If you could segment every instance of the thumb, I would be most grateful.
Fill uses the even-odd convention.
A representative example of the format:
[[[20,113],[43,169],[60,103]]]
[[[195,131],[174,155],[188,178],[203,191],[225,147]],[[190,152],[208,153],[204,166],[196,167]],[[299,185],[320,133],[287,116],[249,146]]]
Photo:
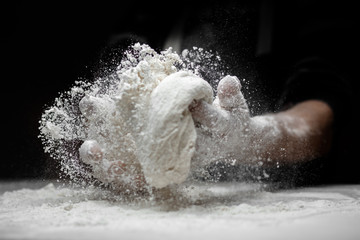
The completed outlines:
[[[219,106],[223,109],[232,112],[237,112],[248,113],[249,111],[246,101],[241,91],[241,85],[239,79],[236,77],[227,75],[219,82],[217,90],[218,90],[217,94]]]
[[[210,104],[202,100],[199,101],[195,100],[189,107],[189,109],[192,114],[192,116],[195,121],[208,128],[211,129],[220,128],[218,127],[225,124],[227,120],[227,116],[223,110],[216,108]]]

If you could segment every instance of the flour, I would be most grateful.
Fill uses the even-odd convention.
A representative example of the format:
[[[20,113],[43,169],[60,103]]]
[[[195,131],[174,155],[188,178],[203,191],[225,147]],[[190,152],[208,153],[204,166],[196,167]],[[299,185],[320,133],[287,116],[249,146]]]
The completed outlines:
[[[170,49],[158,53],[147,45],[134,44],[123,54],[124,56],[116,70],[108,76],[91,81],[77,81],[75,85],[71,90],[61,94],[55,101],[54,105],[48,108],[44,113],[40,122],[40,137],[44,145],[44,150],[49,153],[51,157],[60,161],[64,177],[68,177],[74,182],[80,183],[84,182],[104,185],[116,190],[134,193],[146,191],[151,193],[151,187],[160,188],[185,181],[189,173],[189,168],[194,149],[196,134],[190,113],[187,109],[189,104],[195,99],[203,99],[208,102],[212,101],[212,88],[203,78],[202,73],[206,72],[209,82],[216,84],[222,72],[217,69],[220,60],[211,53],[198,48],[184,52],[181,57]],[[140,184],[145,177],[147,185]],[[209,73],[215,72],[213,76]]]
[[[74,188],[67,186],[57,187],[57,183],[25,181],[27,182],[0,182],[0,239],[117,239],[121,238],[126,239],[217,239],[221,238],[232,239],[265,239],[311,239],[315,236],[319,239],[359,239],[360,231],[358,226],[360,219],[360,185],[325,186],[272,192],[264,191],[258,191],[260,186],[256,184],[235,183],[213,184],[209,186],[195,184],[185,192],[185,197],[190,198],[194,204],[184,205],[171,211],[164,211],[160,204],[139,203],[125,204],[110,197],[108,191],[95,188]]]
[[[209,103],[212,103],[213,96],[211,87],[207,82],[193,74],[184,71],[180,71],[166,77],[151,94],[148,122],[144,132],[144,137],[141,142],[142,150],[140,153],[140,159],[147,182],[151,185],[160,188],[174,183],[178,184],[184,182],[189,174],[190,170],[191,160],[195,150],[196,135],[195,126],[190,111],[187,109],[193,100],[204,100]]]

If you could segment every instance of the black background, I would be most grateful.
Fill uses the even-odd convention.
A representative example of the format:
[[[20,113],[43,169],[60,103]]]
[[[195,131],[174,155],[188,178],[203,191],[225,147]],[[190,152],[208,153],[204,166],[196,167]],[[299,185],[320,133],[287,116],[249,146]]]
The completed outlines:
[[[1,84],[1,103],[2,135],[0,159],[0,179],[41,178],[57,175],[50,172],[55,168],[49,168],[49,158],[43,151],[41,143],[37,137],[39,133],[38,126],[42,111],[62,92],[69,89],[79,78],[91,79],[95,77],[100,65],[99,61],[106,55],[106,48],[118,34],[133,35],[135,40],[140,39],[156,49],[161,49],[164,39],[168,34],[174,21],[174,16],[182,11],[182,5],[174,3],[148,1],[144,2],[132,1],[44,1],[40,2],[28,1],[14,1],[1,7],[2,11],[1,22],[1,55],[2,59]]]
[[[0,107],[1,115],[0,179],[39,178],[56,177],[56,162],[52,160],[44,153],[39,138],[39,121],[46,105],[51,105],[60,92],[66,91],[79,79],[93,79],[97,77],[102,66],[111,57],[107,48],[120,36],[130,36],[134,41],[140,40],[161,51],[165,40],[177,20],[187,13],[195,18],[208,2],[192,1],[122,1],[14,1],[1,6],[1,77],[1,103]],[[309,42],[317,48],[324,48],[330,57],[350,69],[349,79],[358,81],[358,40],[355,36],[358,30],[358,15],[356,6],[346,1],[336,2],[330,5],[328,1],[319,1],[316,8],[310,9],[313,16],[302,12],[295,3],[312,3],[312,1],[283,1],[284,8],[279,11],[283,28],[277,29],[281,36],[295,28],[288,19],[307,24],[310,30],[317,27],[309,19],[329,22],[336,27],[342,18],[346,18],[350,38],[330,31],[331,35],[321,35],[319,45],[313,44],[313,38],[309,38]],[[357,137],[353,126],[358,126],[355,118],[348,114],[342,124],[348,126],[345,134]],[[282,51],[289,55],[295,55],[292,51],[288,51],[286,47],[290,40],[281,43]],[[355,112],[358,108],[355,99],[346,104]],[[349,149],[355,149],[355,142],[350,138],[345,138]],[[294,11],[283,11],[287,5],[296,9],[299,15],[294,14]],[[350,157],[352,165],[342,164],[352,167],[356,158]],[[277,64],[280,68],[278,72],[283,73],[282,64]],[[320,19],[319,13],[325,13],[325,18]],[[278,57],[271,60],[289,59],[285,57]],[[305,48],[295,48],[299,53]],[[245,32],[244,38],[252,39]],[[128,46],[129,42],[123,42],[123,47]],[[297,21],[300,15],[304,21]],[[214,1],[221,5],[223,1]],[[290,44],[288,49],[295,49]],[[349,87],[358,92],[357,88]],[[307,46],[305,41],[299,41]],[[355,172],[359,168],[352,168]]]

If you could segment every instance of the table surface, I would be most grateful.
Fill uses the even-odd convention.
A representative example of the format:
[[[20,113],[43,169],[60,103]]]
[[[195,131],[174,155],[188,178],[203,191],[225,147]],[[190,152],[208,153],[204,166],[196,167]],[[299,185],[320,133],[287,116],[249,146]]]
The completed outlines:
[[[191,203],[177,204],[163,202],[159,204],[153,201],[136,203],[117,201],[115,197],[109,198],[109,192],[94,188],[75,188],[52,181],[17,181],[13,182],[0,182],[0,239],[138,239],[142,238],[151,239],[219,239],[223,238],[234,239],[360,239],[360,185],[335,185],[273,191],[267,190],[258,184],[236,183],[202,184],[194,184],[183,189],[183,198],[192,199]]]

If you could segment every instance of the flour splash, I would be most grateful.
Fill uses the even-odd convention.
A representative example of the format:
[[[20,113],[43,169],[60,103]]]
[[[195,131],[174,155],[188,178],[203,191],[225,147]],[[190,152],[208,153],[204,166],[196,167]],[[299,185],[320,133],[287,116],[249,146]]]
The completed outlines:
[[[203,99],[210,103],[213,97],[213,89],[203,78],[208,80],[214,87],[224,74],[219,70],[221,59],[211,52],[207,52],[200,48],[186,50],[180,55],[168,49],[159,53],[148,46],[137,43],[124,52],[123,58],[115,71],[107,76],[91,81],[77,81],[70,90],[61,94],[55,101],[53,105],[44,111],[40,124],[40,135],[45,151],[54,159],[60,161],[62,173],[76,183],[86,182],[104,185],[116,190],[127,193],[149,192],[151,187],[161,188],[171,184],[183,182],[189,174],[190,161],[194,150],[196,135],[190,113],[186,109],[193,99]],[[167,102],[173,98],[174,104],[167,109],[167,113],[171,115],[170,119],[184,123],[182,128],[173,128],[169,120],[169,116],[157,119],[153,112],[161,113]],[[174,152],[185,161],[172,161],[170,156]],[[190,94],[185,91],[176,91],[179,84],[188,90],[193,89]],[[168,91],[179,96],[165,96]],[[167,127],[165,134],[161,132],[163,127]],[[161,158],[168,158],[162,162]]]

